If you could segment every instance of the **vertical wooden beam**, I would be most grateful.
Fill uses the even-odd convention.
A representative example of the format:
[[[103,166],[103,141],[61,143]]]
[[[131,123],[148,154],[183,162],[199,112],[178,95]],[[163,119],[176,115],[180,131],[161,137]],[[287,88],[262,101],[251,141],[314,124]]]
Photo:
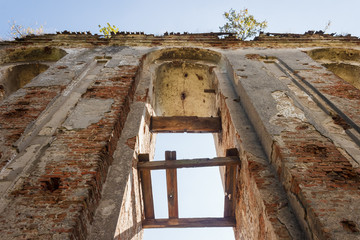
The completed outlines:
[[[154,219],[155,217],[153,199],[152,189],[151,176],[150,170],[141,170],[140,173],[141,183],[143,198],[144,205],[145,219]],[[149,154],[139,154],[138,157],[139,162],[148,162],[149,160]]]
[[[235,184],[236,180],[236,176],[237,166],[226,166],[225,175],[225,190],[224,213],[224,217],[234,217],[235,215],[236,192],[236,186]],[[234,149],[227,149],[226,153],[226,157],[234,156],[238,156],[238,152],[236,148],[232,148]]]
[[[169,219],[179,218],[178,217],[178,201],[177,180],[177,169],[167,169],[166,171],[167,191],[168,205],[168,209]],[[166,151],[165,154],[165,161],[172,161],[176,160],[176,152],[174,151]]]

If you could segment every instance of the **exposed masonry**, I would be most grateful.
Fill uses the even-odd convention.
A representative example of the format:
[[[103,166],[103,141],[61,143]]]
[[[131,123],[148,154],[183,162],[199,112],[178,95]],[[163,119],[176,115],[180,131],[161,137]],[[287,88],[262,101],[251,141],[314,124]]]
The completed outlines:
[[[214,134],[218,156],[225,156],[226,149],[237,147],[241,161],[236,178],[236,225],[234,232],[236,239],[360,239],[360,187],[359,183],[360,145],[360,91],[352,74],[348,79],[345,73],[360,64],[356,37],[334,37],[326,34],[309,32],[304,35],[278,34],[261,34],[256,41],[242,42],[229,35],[219,40],[220,34],[167,34],[160,36],[121,33],[108,40],[95,35],[63,33],[29,38],[18,41],[0,43],[0,85],[5,83],[8,69],[37,61],[50,67],[32,79],[22,83],[17,91],[9,92],[7,87],[0,88],[0,149],[0,234],[3,239],[142,239],[143,204],[137,171],[137,153],[149,153],[152,160],[156,135],[149,131],[150,116],[180,115],[219,116],[222,122],[222,132]],[[14,74],[11,81],[21,81],[20,74]]]

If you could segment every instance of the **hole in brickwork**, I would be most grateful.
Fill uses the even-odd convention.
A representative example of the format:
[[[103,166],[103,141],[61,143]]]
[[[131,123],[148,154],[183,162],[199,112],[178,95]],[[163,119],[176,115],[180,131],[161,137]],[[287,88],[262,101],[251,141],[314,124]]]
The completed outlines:
[[[24,108],[18,108],[14,110],[8,112],[3,115],[6,118],[18,118],[24,116],[27,112],[28,109]]]
[[[342,172],[338,172],[330,171],[332,172],[328,172],[327,175],[328,176],[332,179],[330,180],[334,182],[340,181],[344,181],[346,179],[342,176],[343,174]]]
[[[51,192],[53,192],[58,189],[59,189],[60,184],[61,182],[60,178],[56,177],[51,177],[49,181],[43,181],[45,190],[47,190]]]
[[[185,100],[186,96],[186,94],[187,93],[183,92],[181,94],[181,100]]]
[[[6,136],[6,140],[10,142],[13,142],[19,139],[21,135],[22,134],[17,134],[19,133],[15,134],[14,134]]]
[[[28,105],[31,103],[28,101],[19,101],[18,100],[17,105]]]
[[[342,225],[344,229],[345,230],[349,232],[357,233],[360,232],[359,228],[355,222],[350,220],[344,220],[340,222]]]
[[[5,99],[5,90],[3,85],[0,85],[0,102],[4,97]]]
[[[309,128],[309,126],[305,124],[301,125],[295,128],[298,130],[304,130]]]
[[[318,146],[314,144],[310,144],[303,147],[303,148],[305,152],[311,153],[317,156],[323,157],[327,157],[328,153],[326,147],[324,147]]]
[[[69,68],[66,66],[58,66],[57,69],[61,69],[59,70],[64,69]]]
[[[333,171],[327,172],[327,174],[326,175],[330,177],[332,182],[344,181],[354,181],[359,182],[360,179],[358,174],[355,172],[347,169],[346,170],[347,166],[343,166],[341,169],[337,169]]]
[[[351,128],[349,124],[342,118],[338,115],[334,115],[336,116],[332,116],[332,118],[335,124],[339,125],[340,126],[345,130],[349,129],[350,128]]]

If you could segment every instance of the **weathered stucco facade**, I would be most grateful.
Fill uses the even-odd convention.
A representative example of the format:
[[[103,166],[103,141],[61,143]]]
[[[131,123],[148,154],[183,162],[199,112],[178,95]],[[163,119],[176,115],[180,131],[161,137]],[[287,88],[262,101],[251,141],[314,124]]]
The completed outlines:
[[[0,239],[142,239],[143,201],[137,168],[138,154],[149,153],[153,157],[156,134],[150,131],[151,116],[181,116],[220,117],[222,130],[214,135],[218,157],[226,156],[226,149],[237,148],[241,163],[233,179],[236,187],[235,213],[236,223],[234,230],[236,239],[360,239],[360,73],[360,39],[353,37],[337,37],[309,32],[303,35],[279,34],[261,35],[254,41],[242,42],[229,35],[219,39],[219,34],[173,34],[161,36],[145,35],[141,33],[119,34],[107,39],[88,34],[63,32],[55,35],[34,36],[11,42],[0,42]]]

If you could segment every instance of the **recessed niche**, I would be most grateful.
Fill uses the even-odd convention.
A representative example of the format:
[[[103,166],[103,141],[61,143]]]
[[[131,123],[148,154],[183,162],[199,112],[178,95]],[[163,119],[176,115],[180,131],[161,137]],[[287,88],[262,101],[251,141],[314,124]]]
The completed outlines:
[[[355,87],[360,89],[360,50],[353,49],[331,48],[323,48],[319,49],[315,49],[307,52],[310,57],[319,62],[325,67],[329,70]]]
[[[6,52],[0,60],[0,64],[7,63],[23,62],[40,61],[57,61],[63,57],[67,54],[64,50],[58,48],[50,47],[29,47],[25,48],[12,48],[4,50],[6,51]]]
[[[2,98],[4,98],[10,95],[10,94],[23,87],[30,82],[30,81],[41,73],[47,70],[49,66],[48,66],[44,64],[37,63],[33,63],[35,64],[24,64],[18,65],[8,68],[6,72],[0,81],[0,88],[3,91]],[[0,100],[2,100],[1,97],[1,93],[0,96]]]
[[[307,52],[309,56],[315,60],[320,60],[324,61],[326,60],[334,62],[343,61],[360,61],[360,51],[358,50],[352,49],[332,48],[322,48],[320,49],[315,49]]]
[[[341,78],[348,82],[357,88],[360,89],[360,67],[356,65],[347,64],[343,63],[332,63],[330,64],[323,64],[323,66],[324,66],[331,71]]]
[[[174,61],[172,62],[167,62],[159,66],[157,70],[155,85],[155,111],[157,116],[192,116],[205,117],[216,116],[215,101],[216,96],[213,94],[209,94],[206,90],[216,88],[215,78],[213,73],[209,70],[210,66],[204,64],[200,64],[188,61]]]

